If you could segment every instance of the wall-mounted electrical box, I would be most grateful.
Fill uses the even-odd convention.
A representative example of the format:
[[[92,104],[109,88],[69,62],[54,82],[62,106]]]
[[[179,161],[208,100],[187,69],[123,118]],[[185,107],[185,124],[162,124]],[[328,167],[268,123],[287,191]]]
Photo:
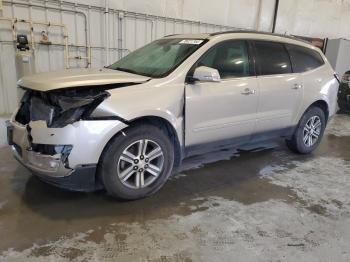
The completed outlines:
[[[17,49],[15,61],[16,61],[16,67],[17,79],[19,79],[27,75],[34,74],[35,72],[35,64],[33,50],[30,50],[29,45],[29,43],[26,35],[18,35],[17,38]]]
[[[15,56],[15,60],[16,70],[17,80],[27,75],[30,75],[35,73],[35,62],[33,50],[30,50],[28,40],[26,35],[18,35],[17,38],[17,51]],[[22,90],[18,88],[17,93],[17,97],[19,101],[23,95],[23,91]]]

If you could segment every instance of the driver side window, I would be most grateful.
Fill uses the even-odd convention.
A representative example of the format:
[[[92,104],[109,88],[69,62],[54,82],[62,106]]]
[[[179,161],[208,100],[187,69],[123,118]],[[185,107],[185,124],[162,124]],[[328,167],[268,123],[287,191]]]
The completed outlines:
[[[247,41],[235,40],[233,41],[227,41],[217,45],[212,48],[200,58],[200,59],[197,63],[197,67],[204,66],[216,69],[218,70],[222,79],[226,79],[230,78],[250,76],[250,71],[248,50],[246,42]]]

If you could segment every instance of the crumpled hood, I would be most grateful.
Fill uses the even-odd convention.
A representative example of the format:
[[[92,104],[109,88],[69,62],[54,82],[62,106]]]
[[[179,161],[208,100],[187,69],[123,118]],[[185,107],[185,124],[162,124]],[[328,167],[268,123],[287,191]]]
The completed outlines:
[[[149,80],[151,78],[147,77],[138,75],[115,70],[105,68],[103,69],[73,69],[55,72],[43,73],[26,76],[19,80],[17,84],[22,87],[38,91],[48,91],[76,87],[81,87],[101,85],[117,84],[138,83],[143,83]]]

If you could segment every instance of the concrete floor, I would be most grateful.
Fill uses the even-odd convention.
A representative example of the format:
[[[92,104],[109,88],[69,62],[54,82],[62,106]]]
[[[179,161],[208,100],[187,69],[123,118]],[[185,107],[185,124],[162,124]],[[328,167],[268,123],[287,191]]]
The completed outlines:
[[[158,194],[147,199],[131,202],[117,202],[101,192],[90,194],[66,192],[47,185],[34,178],[10,156],[9,148],[0,148],[0,261],[208,261],[350,261],[350,116],[338,115],[332,122],[319,149],[311,156],[300,156],[290,153],[282,143],[274,149],[235,152],[231,150],[218,152],[186,161],[184,170],[172,178]]]

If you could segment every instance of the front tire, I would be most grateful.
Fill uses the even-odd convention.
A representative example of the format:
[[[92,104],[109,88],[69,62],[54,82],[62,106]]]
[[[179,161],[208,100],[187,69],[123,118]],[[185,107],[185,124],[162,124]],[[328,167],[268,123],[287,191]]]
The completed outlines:
[[[104,185],[108,193],[112,196],[120,199],[129,200],[133,200],[143,198],[151,195],[158,191],[165,183],[171,174],[174,162],[174,148],[172,142],[164,131],[159,127],[148,124],[140,124],[127,129],[115,137],[105,150],[100,163],[100,173]]]
[[[305,112],[300,121],[291,139],[285,141],[289,149],[296,153],[303,154],[308,154],[312,152],[317,148],[320,143],[323,136],[326,125],[326,119],[324,111],[320,107],[312,106]]]

